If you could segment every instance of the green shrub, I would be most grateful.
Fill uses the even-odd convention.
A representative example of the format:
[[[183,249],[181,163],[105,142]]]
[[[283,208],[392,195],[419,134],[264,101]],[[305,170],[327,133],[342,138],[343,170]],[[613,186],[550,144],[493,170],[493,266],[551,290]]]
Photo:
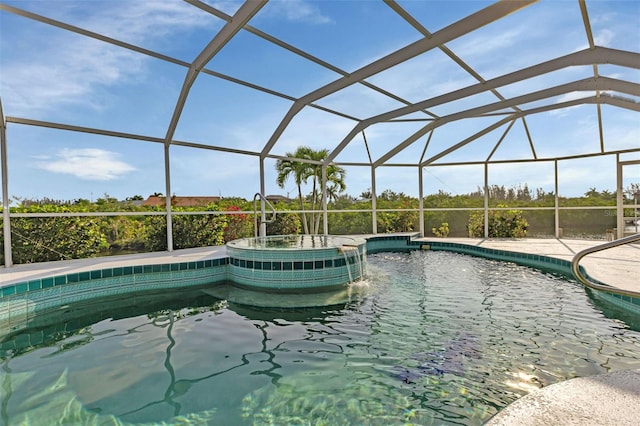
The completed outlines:
[[[227,216],[227,224],[224,230],[224,243],[237,239],[251,237],[253,236],[253,227],[254,223],[249,214],[243,213],[239,213],[233,214]],[[241,207],[233,205],[224,208],[228,211],[241,211]]]
[[[379,212],[377,215],[377,224],[378,232],[382,233],[405,232],[415,231],[417,228],[416,224],[419,224],[419,216],[418,212],[412,211],[399,211],[395,212]]]
[[[224,245],[224,232],[227,225],[227,219],[225,215],[205,214],[192,215],[172,215],[173,239],[173,243],[174,249],[180,249],[220,245]],[[167,237],[166,216],[151,216],[147,218],[146,229],[146,243],[148,251],[160,251],[167,250]],[[209,204],[203,209],[202,207],[194,208],[181,208],[177,207],[173,208],[173,212],[204,211],[219,211],[218,207],[214,204]]]
[[[145,218],[142,216],[106,216],[104,217],[99,217],[101,232],[105,235],[109,252],[130,251],[143,251],[145,246],[144,235]]]
[[[12,239],[12,259],[15,264],[20,264],[93,257],[107,249],[108,245],[105,235],[101,231],[99,218],[79,217],[51,217],[33,218],[19,217],[11,219]],[[30,207],[29,212],[46,213],[53,213],[70,212],[67,208],[56,206],[46,206],[42,207]],[[4,244],[2,236],[0,236],[0,245]],[[4,264],[4,255],[2,254],[0,261]],[[15,209],[22,213],[25,209]]]
[[[449,225],[447,222],[443,222],[441,226],[438,228],[432,228],[432,232],[438,237],[445,238],[449,235]]]
[[[268,222],[266,227],[267,235],[281,235],[300,234],[301,230],[301,224],[300,215],[293,213],[283,213],[278,210],[274,222]]]
[[[490,210],[488,215],[489,223],[489,232],[488,236],[492,238],[522,238],[526,236],[528,227],[528,222],[522,215],[523,211],[513,209],[511,210]],[[484,237],[484,211],[475,211],[471,213],[468,224],[469,237],[481,238]]]

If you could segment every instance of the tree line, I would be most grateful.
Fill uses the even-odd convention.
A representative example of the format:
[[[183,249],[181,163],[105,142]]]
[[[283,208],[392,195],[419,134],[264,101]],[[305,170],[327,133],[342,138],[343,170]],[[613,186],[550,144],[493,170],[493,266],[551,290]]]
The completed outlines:
[[[135,215],[60,217],[11,217],[13,263],[27,263],[135,252],[163,251],[167,249],[166,215],[152,216],[134,213],[163,212],[164,208],[139,206],[130,200],[120,201],[106,195],[92,203],[87,200],[64,201],[48,199],[34,200],[23,200],[19,206],[10,208],[12,213],[36,213],[49,214],[72,213],[130,212]],[[218,202],[198,207],[174,207],[172,220],[174,245],[175,249],[219,245],[234,239],[254,236],[253,202],[242,198],[224,198]],[[438,237],[437,230],[446,223],[449,231],[438,236],[479,236],[484,227],[484,214],[482,210],[441,211],[428,211],[432,208],[451,208],[478,209],[484,206],[483,195],[476,193],[453,195],[440,191],[424,197],[424,221],[427,234]],[[545,194],[532,200],[514,199],[496,199],[490,204],[507,210],[491,211],[490,223],[496,218],[496,225],[491,225],[490,236],[523,237],[528,233],[546,234],[535,227],[547,228],[547,235],[553,231],[553,211],[527,211],[522,208],[553,206],[553,194]],[[377,209],[394,211],[378,211],[377,216],[377,229],[379,233],[416,231],[420,229],[419,199],[400,192],[386,190],[377,196]],[[333,234],[365,234],[373,232],[370,198],[340,195],[329,202],[329,232]],[[301,200],[275,202],[277,213],[275,221],[266,225],[268,235],[295,234],[304,232],[304,217],[308,215],[307,232],[316,232],[323,227],[323,215],[309,212],[319,208],[317,199],[304,195]],[[583,225],[587,233],[589,227],[599,230],[615,226],[615,212],[596,210],[568,210],[562,212],[563,222]],[[589,190],[584,196],[562,199],[561,206],[612,206],[616,199],[607,191]],[[498,188],[498,194],[509,194],[510,190]],[[512,229],[512,234],[505,234],[505,229]],[[203,214],[188,214],[194,212],[206,212]]]

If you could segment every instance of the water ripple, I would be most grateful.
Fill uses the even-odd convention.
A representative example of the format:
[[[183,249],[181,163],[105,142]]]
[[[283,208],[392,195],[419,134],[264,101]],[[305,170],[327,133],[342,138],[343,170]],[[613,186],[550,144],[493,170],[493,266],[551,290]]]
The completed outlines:
[[[45,424],[52,419],[62,419],[71,400],[74,404],[76,420],[140,422],[179,422],[186,418],[204,419],[201,424],[292,425],[322,424],[341,425],[450,424],[479,425],[509,403],[538,388],[571,378],[636,367],[640,362],[640,333],[632,329],[624,316],[613,316],[575,282],[525,267],[450,253],[417,251],[410,253],[387,253],[368,256],[368,278],[347,302],[327,307],[291,309],[258,308],[221,301],[198,291],[173,294],[170,302],[139,300],[131,316],[120,306],[128,301],[116,300],[112,309],[102,304],[103,312],[111,312],[111,319],[87,317],[75,320],[76,328],[58,324],[35,346],[19,346],[38,332],[28,330],[3,343],[1,381],[10,392],[1,401],[7,415],[19,422],[36,406],[49,417],[39,422],[30,418],[31,424]],[[154,307],[141,314],[142,305]]]

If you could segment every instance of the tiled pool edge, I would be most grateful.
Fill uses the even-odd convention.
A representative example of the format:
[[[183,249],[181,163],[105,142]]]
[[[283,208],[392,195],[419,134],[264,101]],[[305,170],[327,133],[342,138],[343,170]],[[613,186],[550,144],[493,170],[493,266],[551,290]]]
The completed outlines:
[[[18,323],[22,324],[35,314],[73,303],[103,297],[153,290],[210,284],[227,280],[229,258],[223,258],[186,262],[132,266],[124,266],[71,273],[16,283],[0,288],[0,324],[11,328],[12,324]]]
[[[0,288],[0,324],[14,316],[20,317],[78,301],[110,295],[157,289],[176,288],[193,285],[211,284],[231,280],[230,271],[230,258],[226,256],[215,259],[198,261],[108,268],[49,277],[16,283]],[[548,256],[493,249],[471,245],[433,240],[416,240],[417,234],[411,235],[374,235],[366,238],[366,253],[371,254],[379,252],[420,250],[438,250],[447,251],[514,263],[573,278],[569,261]],[[602,291],[590,290],[598,297],[640,316],[640,298],[619,295]]]
[[[5,297],[16,295],[27,292],[46,289],[60,286],[78,284],[86,281],[107,280],[118,280],[128,276],[136,276],[158,274],[160,279],[167,278],[166,273],[170,279],[174,274],[176,278],[180,278],[185,275],[185,271],[192,271],[201,269],[205,269],[228,265],[229,261],[227,257],[220,257],[222,258],[197,261],[142,265],[134,266],[119,266],[111,268],[105,268],[88,271],[76,272],[25,281],[7,285],[0,288],[0,301]]]
[[[373,237],[368,240],[367,249],[368,254],[394,250],[401,251],[421,250],[446,251],[486,258],[506,262],[510,262],[544,271],[561,275],[571,279],[576,279],[573,274],[570,261],[549,256],[488,248],[475,245],[434,240],[414,239],[415,235],[404,235],[400,236],[391,236]],[[640,297],[626,296],[593,289],[588,289],[597,297],[636,315],[640,315]],[[586,270],[580,265],[581,272],[592,281],[600,284],[607,285],[589,276]],[[373,244],[369,246],[370,240],[377,241],[390,241],[385,249],[382,244]]]
[[[429,245],[431,250],[440,250],[472,255],[500,261],[510,262],[561,275],[571,279],[576,279],[571,268],[571,262],[566,260],[543,255],[539,255],[500,250],[456,243],[436,242],[422,243],[421,249],[427,249],[424,245]],[[640,315],[640,297],[636,297],[626,296],[599,290],[589,289],[595,296],[634,314]],[[581,272],[593,282],[605,285],[607,284],[590,277],[584,267],[580,266]]]
[[[273,292],[300,292],[324,290],[342,287],[351,282],[359,280],[366,272],[366,239],[362,238],[331,237],[314,241],[311,235],[311,245],[305,245],[302,240],[296,240],[296,246],[277,247],[286,236],[273,236],[250,239],[237,240],[227,244],[227,254],[229,258],[229,271],[228,280],[239,286],[249,289]],[[275,247],[267,246],[270,241]]]

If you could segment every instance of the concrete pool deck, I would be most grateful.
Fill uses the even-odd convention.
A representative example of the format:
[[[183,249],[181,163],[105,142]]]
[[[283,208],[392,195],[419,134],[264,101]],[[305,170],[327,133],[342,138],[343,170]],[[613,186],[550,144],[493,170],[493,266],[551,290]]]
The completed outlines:
[[[8,268],[0,267],[0,287],[30,280],[58,275],[124,266],[159,264],[196,261],[227,257],[226,245],[200,248],[177,250],[170,252],[160,252],[60,261],[15,265]],[[582,259],[581,264],[593,278],[618,288],[640,293],[640,244],[628,244],[623,246],[592,254]],[[433,238],[420,238],[416,240],[451,242],[523,253],[543,255],[571,261],[574,255],[584,249],[602,244],[601,240],[558,239],[538,239],[534,238],[512,239]]]

